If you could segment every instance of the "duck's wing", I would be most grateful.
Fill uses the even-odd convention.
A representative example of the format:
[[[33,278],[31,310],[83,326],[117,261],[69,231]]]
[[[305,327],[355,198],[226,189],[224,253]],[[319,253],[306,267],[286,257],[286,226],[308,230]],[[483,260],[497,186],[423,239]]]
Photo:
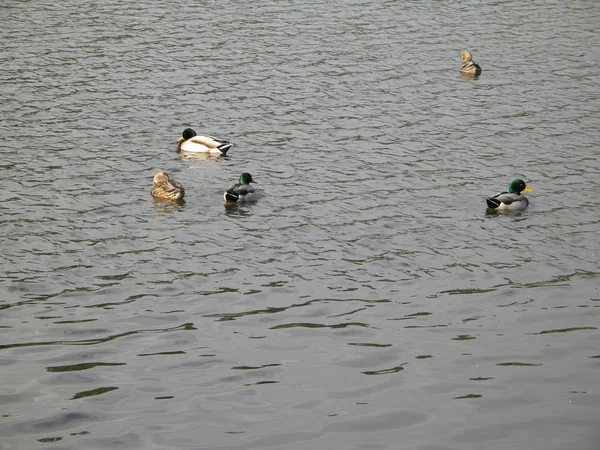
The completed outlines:
[[[235,183],[235,184],[230,185],[228,189],[226,190],[226,194],[229,194],[235,196],[235,197],[244,196],[255,192],[254,188],[250,185],[246,184]]]
[[[237,183],[233,183],[235,184],[231,184],[227,189],[226,192],[230,192],[231,193],[235,192],[235,189],[241,184]]]
[[[234,189],[234,192],[241,196],[251,193],[255,192],[254,188],[250,185],[246,184],[243,185],[238,183]]]
[[[233,202],[237,202],[239,200],[239,196],[240,196],[236,190],[240,185],[241,184],[237,183],[229,186],[227,190],[224,193],[224,197],[225,201]]]
[[[203,145],[209,148],[216,148],[224,144],[226,144],[229,142],[225,141],[217,140],[217,139],[210,136],[194,136],[187,141]]]
[[[476,62],[472,61],[467,61],[462,64],[460,70],[464,72],[481,72],[481,68]]]
[[[177,191],[182,189],[181,185],[177,182],[173,180],[168,180],[164,185],[164,190],[167,192],[172,192]]]
[[[506,205],[509,205],[516,201],[520,201],[524,198],[518,194],[506,192],[501,192],[485,200],[490,208],[496,208],[502,203]]]
[[[498,198],[506,194],[508,194],[508,192],[500,192],[496,194],[487,198],[486,197],[486,202],[489,208],[490,208],[494,209],[499,207],[500,206],[502,202],[502,201]]]
[[[513,193],[503,193],[496,196],[494,197],[498,200],[507,205],[509,205],[516,201],[521,201],[523,197],[521,197],[521,195]]]
[[[185,191],[179,183],[172,181],[161,183],[154,186],[152,190],[152,195],[163,199],[167,199],[176,200],[181,199],[185,196]]]
[[[228,144],[231,142],[225,139],[222,139],[218,137],[212,136],[205,136],[207,137],[222,144]]]

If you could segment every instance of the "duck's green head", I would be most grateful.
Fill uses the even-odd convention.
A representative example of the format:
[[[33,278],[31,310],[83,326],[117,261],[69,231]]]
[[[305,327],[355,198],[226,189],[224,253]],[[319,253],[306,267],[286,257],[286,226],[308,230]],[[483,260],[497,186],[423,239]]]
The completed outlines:
[[[187,140],[197,135],[195,131],[191,128],[186,128],[183,132],[181,137],[178,140],[180,141]]]
[[[250,173],[242,173],[239,179],[239,183],[243,185],[246,184],[250,184],[248,183],[254,182]]]
[[[523,180],[519,179],[517,179],[510,183],[508,190],[510,194],[511,193],[519,194],[524,190],[527,192],[533,192],[533,190],[526,186],[526,184]]]

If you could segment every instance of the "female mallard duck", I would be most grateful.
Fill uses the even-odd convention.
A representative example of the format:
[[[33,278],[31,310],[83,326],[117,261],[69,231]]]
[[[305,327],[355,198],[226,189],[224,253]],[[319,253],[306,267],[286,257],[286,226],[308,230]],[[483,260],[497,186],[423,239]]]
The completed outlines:
[[[198,136],[194,130],[190,128],[186,128],[183,132],[181,137],[178,140],[178,150],[189,152],[204,153],[208,153],[218,155],[225,155],[229,149],[234,145],[227,141],[208,136]]]
[[[151,192],[154,197],[165,200],[178,200],[183,199],[185,192],[184,188],[177,182],[169,178],[168,172],[160,171],[154,177],[154,184]]]
[[[520,194],[523,190],[529,192],[533,192],[533,190],[526,186],[525,181],[518,179],[516,179],[509,185],[508,192],[501,192],[493,196],[486,199],[488,207],[492,209],[505,210],[513,210],[513,211],[525,209],[529,203],[528,199]]]
[[[257,200],[258,196],[254,189],[249,183],[254,181],[250,173],[242,173],[239,179],[239,182],[231,185],[224,193],[224,200],[227,202],[251,202]]]
[[[460,68],[460,73],[476,76],[480,75],[482,71],[481,67],[475,62],[472,60],[472,56],[471,52],[467,50],[463,50],[460,54],[463,61],[463,63]]]

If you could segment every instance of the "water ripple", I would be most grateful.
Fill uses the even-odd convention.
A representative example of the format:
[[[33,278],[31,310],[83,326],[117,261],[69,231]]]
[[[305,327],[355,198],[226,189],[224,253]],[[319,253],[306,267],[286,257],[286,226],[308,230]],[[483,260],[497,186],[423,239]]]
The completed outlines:
[[[598,214],[599,72],[597,3],[499,2],[435,3],[385,2],[250,2],[137,4],[68,1],[5,4],[0,21],[0,116],[3,183],[0,289],[3,448],[307,448],[397,448],[399,432],[406,448],[464,449],[511,445],[532,448],[589,448],[599,439],[592,418],[597,417]],[[176,152],[176,139],[188,125],[203,133],[225,136],[236,144],[226,157],[203,157]],[[514,178],[523,178],[533,189],[528,210],[512,214],[487,213],[484,198],[505,188]],[[223,206],[222,193],[244,170],[252,173],[261,197],[256,204]],[[185,203],[155,202],[150,195],[152,176],[162,168],[186,187]],[[469,48],[485,70],[479,79],[464,79],[458,72],[462,48]]]

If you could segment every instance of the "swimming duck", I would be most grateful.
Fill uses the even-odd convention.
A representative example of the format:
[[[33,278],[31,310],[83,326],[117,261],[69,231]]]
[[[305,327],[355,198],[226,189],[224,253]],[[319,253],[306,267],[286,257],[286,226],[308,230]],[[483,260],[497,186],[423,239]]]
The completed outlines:
[[[471,52],[467,50],[462,50],[460,55],[464,62],[463,63],[460,68],[461,73],[475,76],[479,76],[482,71],[481,67],[475,62],[472,60],[472,56]]]
[[[521,195],[521,191],[533,192],[533,190],[526,186],[524,180],[516,179],[509,185],[508,192],[501,192],[493,196],[486,199],[488,207],[492,209],[505,210],[520,210],[524,209],[528,206],[529,202],[527,198]]]
[[[242,173],[239,179],[239,182],[231,185],[224,193],[224,200],[227,202],[252,202],[257,200],[258,196],[253,187],[248,184],[254,181],[250,173]]]
[[[225,155],[229,149],[234,145],[227,141],[208,136],[198,136],[192,128],[186,128],[183,132],[181,137],[178,140],[178,149],[182,151],[201,153],[208,153],[218,155]]]
[[[154,177],[154,184],[151,192],[153,197],[166,200],[178,200],[183,199],[185,192],[184,188],[177,182],[171,179],[170,178],[168,173],[164,171],[159,171]]]

